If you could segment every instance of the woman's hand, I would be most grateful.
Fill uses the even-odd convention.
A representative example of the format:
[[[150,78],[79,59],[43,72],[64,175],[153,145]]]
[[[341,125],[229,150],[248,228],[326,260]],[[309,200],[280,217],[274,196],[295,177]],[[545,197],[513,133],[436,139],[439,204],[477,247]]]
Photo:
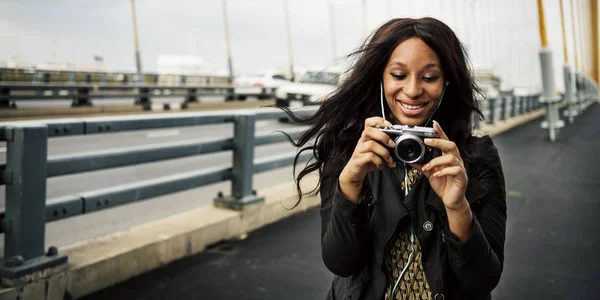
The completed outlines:
[[[352,155],[339,176],[339,183],[341,191],[348,199],[354,202],[358,202],[358,196],[362,187],[363,181],[367,174],[376,170],[381,169],[386,165],[394,168],[396,164],[391,156],[389,150],[384,146],[393,147],[394,143],[388,135],[378,129],[374,128],[376,125],[383,126],[391,126],[392,124],[380,117],[372,117],[365,120],[365,127]]]
[[[449,140],[438,123],[434,121],[434,129],[438,134],[440,138],[429,139],[425,139],[425,144],[442,150],[442,155],[433,159],[425,165],[412,164],[416,169],[421,169],[423,173],[428,179],[432,188],[442,200],[447,210],[458,210],[464,208],[467,203],[465,196],[465,192],[468,183],[468,179],[462,158],[455,143]]]

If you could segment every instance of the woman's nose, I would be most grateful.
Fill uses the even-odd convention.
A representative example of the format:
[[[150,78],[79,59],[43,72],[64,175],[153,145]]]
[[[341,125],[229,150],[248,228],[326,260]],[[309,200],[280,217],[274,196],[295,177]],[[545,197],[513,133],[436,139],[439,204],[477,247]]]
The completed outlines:
[[[422,89],[417,79],[412,77],[407,79],[405,83],[406,83],[403,89],[405,94],[410,98],[416,98],[422,94]]]

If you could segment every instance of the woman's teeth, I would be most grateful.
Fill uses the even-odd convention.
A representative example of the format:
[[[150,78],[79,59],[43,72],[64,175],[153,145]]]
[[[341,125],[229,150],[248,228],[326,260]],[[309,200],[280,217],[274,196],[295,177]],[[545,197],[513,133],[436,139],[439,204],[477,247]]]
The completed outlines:
[[[402,106],[410,110],[415,110],[423,107],[427,104],[425,103],[426,104],[416,105],[410,105],[400,102]]]

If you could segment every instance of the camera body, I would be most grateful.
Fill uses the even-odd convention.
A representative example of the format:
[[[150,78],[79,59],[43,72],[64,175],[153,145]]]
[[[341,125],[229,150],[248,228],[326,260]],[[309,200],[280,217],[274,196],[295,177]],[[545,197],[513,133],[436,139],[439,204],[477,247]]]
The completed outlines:
[[[400,125],[394,125],[389,127],[376,126],[376,128],[386,133],[394,141],[395,145],[394,147],[390,149],[392,156],[396,162],[401,162],[409,164],[424,164],[428,162],[432,159],[442,154],[440,149],[428,146],[424,144],[424,138],[438,138],[438,135],[433,128],[416,126]]]

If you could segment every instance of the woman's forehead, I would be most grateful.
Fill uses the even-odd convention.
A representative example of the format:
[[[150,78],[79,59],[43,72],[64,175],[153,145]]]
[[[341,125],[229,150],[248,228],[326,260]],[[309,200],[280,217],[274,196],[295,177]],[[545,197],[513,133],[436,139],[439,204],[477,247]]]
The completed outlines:
[[[433,68],[437,67],[440,68],[440,63],[438,55],[424,42],[418,38],[410,38],[400,43],[393,51],[388,62],[388,67],[392,67],[396,66],[406,68]]]

